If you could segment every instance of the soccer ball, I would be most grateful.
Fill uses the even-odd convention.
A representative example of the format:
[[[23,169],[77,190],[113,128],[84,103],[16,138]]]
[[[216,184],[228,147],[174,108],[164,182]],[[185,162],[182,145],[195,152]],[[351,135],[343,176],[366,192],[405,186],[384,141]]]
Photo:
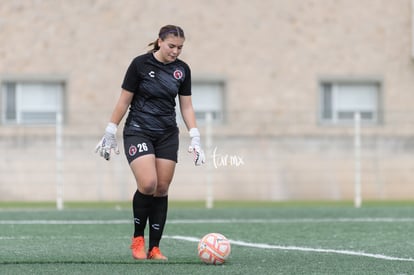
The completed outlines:
[[[209,233],[200,240],[198,244],[198,256],[204,263],[209,264],[219,265],[224,263],[230,254],[231,250],[231,246],[229,241],[226,237],[221,234],[217,233]]]

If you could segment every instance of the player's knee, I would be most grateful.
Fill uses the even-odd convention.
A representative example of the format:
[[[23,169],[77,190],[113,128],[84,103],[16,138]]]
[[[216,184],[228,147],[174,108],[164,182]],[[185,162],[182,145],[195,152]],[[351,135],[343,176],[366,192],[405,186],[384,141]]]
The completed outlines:
[[[168,195],[169,183],[167,184],[159,183],[157,186],[157,187],[155,191],[155,196],[166,196]]]
[[[152,180],[150,181],[138,183],[140,192],[144,194],[154,194],[156,191],[157,186],[157,182],[156,180]]]

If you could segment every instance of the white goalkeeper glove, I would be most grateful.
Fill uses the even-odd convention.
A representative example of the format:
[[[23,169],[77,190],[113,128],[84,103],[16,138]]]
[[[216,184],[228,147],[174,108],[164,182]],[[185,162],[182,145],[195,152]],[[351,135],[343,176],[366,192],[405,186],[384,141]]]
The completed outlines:
[[[196,128],[191,128],[189,132],[189,133],[191,139],[191,143],[188,150],[189,153],[193,153],[195,166],[198,166],[204,163],[205,163],[205,155],[203,150],[201,149],[200,144],[200,134],[198,129]]]
[[[110,160],[111,150],[115,150],[113,151],[117,154],[119,154],[119,150],[116,139],[117,125],[113,123],[110,122],[106,128],[105,133],[101,140],[97,145],[95,149],[95,153],[99,152],[100,156],[106,159],[106,160]]]

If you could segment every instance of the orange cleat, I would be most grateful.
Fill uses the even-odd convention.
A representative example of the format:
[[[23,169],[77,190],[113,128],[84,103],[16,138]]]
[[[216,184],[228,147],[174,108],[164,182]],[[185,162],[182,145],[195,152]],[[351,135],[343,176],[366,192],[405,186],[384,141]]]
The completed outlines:
[[[143,260],[147,259],[147,256],[145,252],[145,240],[143,236],[137,236],[139,237],[135,237],[132,239],[132,243],[130,247],[132,251],[132,257],[138,260]]]
[[[159,248],[160,247],[154,246],[148,253],[147,259],[158,260],[168,260],[168,258],[162,254]]]

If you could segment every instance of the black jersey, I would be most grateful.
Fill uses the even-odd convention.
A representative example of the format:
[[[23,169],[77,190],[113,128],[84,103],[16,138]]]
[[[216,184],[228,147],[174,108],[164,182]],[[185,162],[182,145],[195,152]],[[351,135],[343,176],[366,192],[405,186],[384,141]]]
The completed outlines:
[[[177,95],[191,95],[191,72],[189,66],[184,62],[178,59],[171,63],[165,64],[156,60],[152,53],[148,53],[139,56],[134,59],[127,70],[122,86],[124,90],[134,93],[128,116],[126,120],[125,129],[126,132],[144,131],[167,131],[173,128],[177,127],[175,107],[176,105],[175,99]]]

